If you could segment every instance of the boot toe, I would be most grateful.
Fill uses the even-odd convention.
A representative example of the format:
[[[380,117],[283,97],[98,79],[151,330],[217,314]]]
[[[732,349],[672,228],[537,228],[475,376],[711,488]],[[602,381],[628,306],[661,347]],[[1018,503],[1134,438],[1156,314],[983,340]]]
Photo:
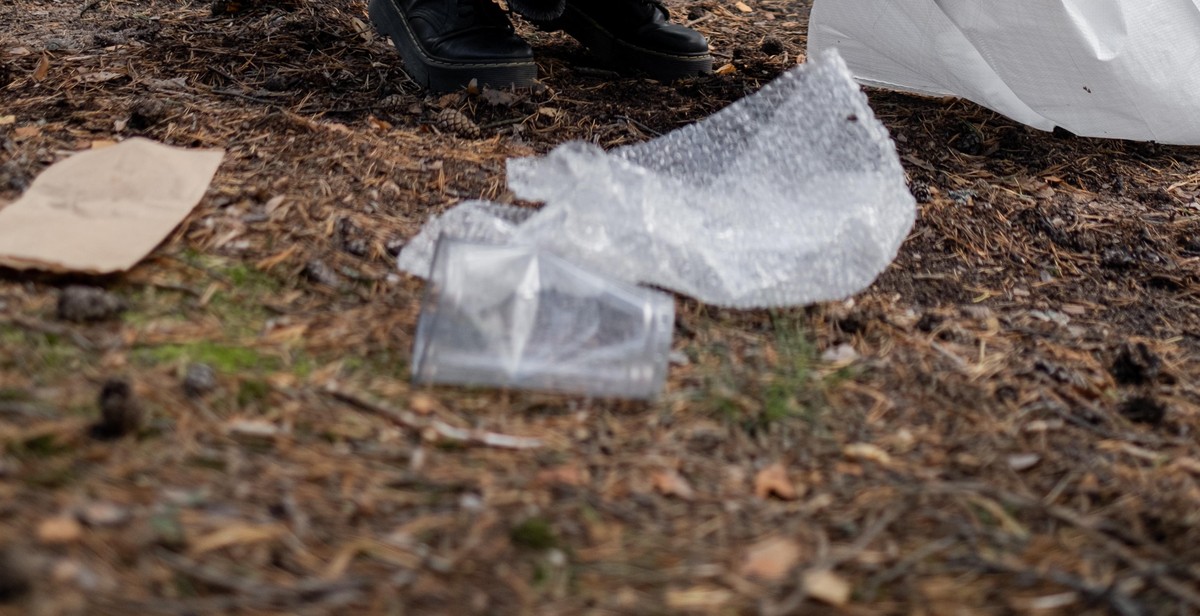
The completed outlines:
[[[442,40],[431,46],[430,52],[441,59],[451,59],[457,64],[521,62],[530,62],[533,57],[533,51],[529,44],[514,33],[506,33],[484,30],[465,35]]]
[[[637,38],[637,46],[668,54],[690,56],[702,56],[709,52],[707,40],[702,34],[695,30],[676,24],[668,24],[658,23],[648,25],[641,29]]]

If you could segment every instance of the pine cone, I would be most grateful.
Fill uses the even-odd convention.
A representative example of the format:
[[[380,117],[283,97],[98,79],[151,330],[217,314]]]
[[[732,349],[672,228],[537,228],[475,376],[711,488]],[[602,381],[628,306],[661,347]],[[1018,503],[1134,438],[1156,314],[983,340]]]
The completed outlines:
[[[472,120],[460,111],[453,108],[446,108],[437,113],[435,117],[435,124],[440,129],[467,138],[478,138],[481,132],[479,126]]]

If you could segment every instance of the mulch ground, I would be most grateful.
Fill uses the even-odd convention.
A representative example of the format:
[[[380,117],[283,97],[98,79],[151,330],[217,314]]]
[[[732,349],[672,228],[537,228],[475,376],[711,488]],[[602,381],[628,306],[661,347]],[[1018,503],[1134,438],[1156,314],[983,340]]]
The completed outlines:
[[[429,216],[469,197],[505,200],[504,161],[578,138],[609,146],[644,140],[709,115],[803,59],[807,2],[675,2],[676,16],[712,38],[719,72],[675,85],[613,75],[565,37],[520,26],[539,52],[542,86],[530,91],[423,95],[403,73],[393,49],[371,32],[359,0],[277,3],[93,0],[85,3],[16,1],[0,7],[0,204],[15,199],[41,169],[71,153],[137,135],[180,146],[226,148],[227,158],[201,205],[166,243],[130,273],[99,279],[0,270],[0,614],[421,614],[509,613],[1200,614],[1200,241],[1200,150],[1039,133],[965,102],[869,92],[874,107],[897,141],[921,213],[896,263],[871,288],[850,300],[779,312],[718,310],[681,298],[670,384],[660,402],[639,404],[501,391],[412,387],[407,361],[423,287],[394,270],[393,255]]]

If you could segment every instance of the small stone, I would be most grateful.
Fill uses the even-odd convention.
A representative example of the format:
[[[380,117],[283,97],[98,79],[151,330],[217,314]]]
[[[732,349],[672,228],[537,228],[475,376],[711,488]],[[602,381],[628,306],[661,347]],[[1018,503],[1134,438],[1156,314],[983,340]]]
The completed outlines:
[[[95,527],[110,527],[122,525],[129,521],[131,516],[129,510],[113,503],[107,502],[95,502],[83,506],[78,512],[79,519],[88,526]]]
[[[857,359],[859,355],[852,345],[845,343],[826,350],[822,353],[821,357],[822,361],[833,363],[850,363]]]
[[[312,260],[305,265],[304,272],[305,276],[313,282],[336,289],[342,288],[342,282],[338,274],[321,260]]]
[[[963,206],[967,206],[972,204],[976,194],[973,190],[967,189],[961,190],[953,190],[948,192],[948,196],[956,205]]]
[[[57,308],[58,317],[62,320],[81,323],[104,321],[114,319],[127,309],[127,305],[121,298],[110,293],[104,289],[96,287],[72,285],[65,288],[60,292]]]
[[[62,51],[70,48],[70,43],[67,39],[61,38],[51,38],[46,40],[45,47],[47,51]]]
[[[1010,468],[1018,472],[1030,469],[1035,466],[1040,462],[1041,458],[1039,454],[1026,453],[1028,454],[1016,454],[1008,456],[1007,461]]]
[[[84,528],[73,516],[57,516],[41,521],[36,530],[36,536],[41,543],[49,545],[59,545],[73,543],[80,539]]]
[[[27,557],[11,549],[0,552],[0,605],[16,602],[31,591],[33,583],[33,572],[34,568]]]
[[[199,398],[215,390],[217,386],[217,379],[215,370],[209,365],[202,363],[191,363],[186,368],[182,386],[186,395],[193,398]]]
[[[349,218],[344,217],[337,219],[336,228],[342,248],[348,253],[359,257],[363,257],[369,254],[369,246],[363,230]]]
[[[104,383],[98,399],[101,415],[101,420],[94,428],[93,432],[97,437],[115,439],[137,431],[141,426],[143,415],[142,410],[129,383],[119,379],[110,379]]]

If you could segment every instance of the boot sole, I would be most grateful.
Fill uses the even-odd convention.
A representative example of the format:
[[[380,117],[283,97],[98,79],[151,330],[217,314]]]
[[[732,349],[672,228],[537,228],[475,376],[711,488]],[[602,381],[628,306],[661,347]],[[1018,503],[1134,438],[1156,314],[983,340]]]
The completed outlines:
[[[393,0],[369,0],[369,16],[375,28],[392,40],[403,61],[405,69],[412,79],[426,89],[443,92],[461,89],[475,79],[480,86],[488,86],[493,88],[528,87],[534,84],[537,74],[537,68],[531,57],[529,60],[486,62],[458,62],[434,56],[422,47],[404,14]]]
[[[637,71],[660,81],[671,81],[711,73],[713,61],[710,53],[684,54],[672,54],[638,46],[622,40],[589,17],[568,4],[560,21],[560,28],[577,40],[602,61],[622,72]]]

